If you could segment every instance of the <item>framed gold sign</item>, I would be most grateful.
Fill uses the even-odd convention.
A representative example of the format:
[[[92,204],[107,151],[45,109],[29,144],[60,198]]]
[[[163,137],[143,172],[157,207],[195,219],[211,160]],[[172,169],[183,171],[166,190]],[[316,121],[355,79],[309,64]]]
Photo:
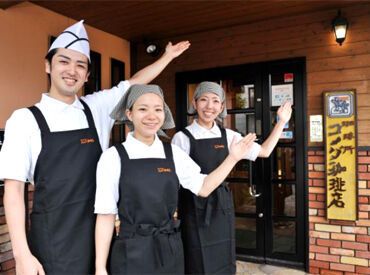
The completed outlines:
[[[329,91],[324,91],[324,127],[325,149],[326,194],[327,219],[355,221],[357,218],[357,133],[356,107],[356,92],[354,88],[349,90]]]

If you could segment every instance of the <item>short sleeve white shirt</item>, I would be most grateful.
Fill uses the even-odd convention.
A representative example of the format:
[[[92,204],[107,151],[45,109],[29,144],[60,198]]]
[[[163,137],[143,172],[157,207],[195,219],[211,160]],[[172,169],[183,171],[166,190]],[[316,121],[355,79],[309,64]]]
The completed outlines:
[[[97,170],[97,185],[95,203],[95,213],[102,214],[117,214],[118,210],[117,205],[119,198],[119,184],[121,172],[121,160],[116,148],[111,147],[102,154],[98,163]],[[207,175],[200,173],[201,169],[185,152],[175,145],[172,144],[173,159],[176,172],[181,186],[189,190],[195,194],[198,194],[203,184],[204,179]],[[127,137],[126,141],[122,143],[125,148],[130,159],[155,158],[165,158],[165,154],[163,144],[160,139],[156,136],[154,142],[149,146],[136,139],[131,131]]]
[[[4,142],[0,154],[0,180],[11,179],[25,182],[28,180],[33,184],[33,179],[35,167],[41,148],[41,135],[39,127],[33,115],[27,107],[14,111],[10,118],[6,122]],[[87,119],[85,115],[83,106],[76,96],[75,100],[72,104],[68,104],[50,97],[48,93],[43,93],[40,102],[35,105],[39,108],[46,120],[51,132],[63,131],[81,129],[88,127]],[[130,83],[127,81],[123,81],[113,88],[91,94],[81,98],[85,101],[91,110],[101,147],[103,151],[108,148],[110,132],[115,121],[109,117],[110,113],[129,87]]]
[[[200,139],[217,138],[221,137],[221,131],[215,122],[214,125],[211,129],[207,129],[198,124],[197,120],[195,119],[192,124],[185,128],[193,135],[194,139]],[[174,136],[172,140],[172,144],[179,146],[183,150],[189,155],[190,153],[190,141],[188,137],[182,131],[178,131]],[[262,146],[255,142],[254,143],[251,150],[244,158],[250,160],[255,161],[259,154]],[[234,137],[236,137],[236,141],[240,141],[243,138],[240,133],[234,131],[230,129],[226,129],[227,144],[230,151],[230,146]]]

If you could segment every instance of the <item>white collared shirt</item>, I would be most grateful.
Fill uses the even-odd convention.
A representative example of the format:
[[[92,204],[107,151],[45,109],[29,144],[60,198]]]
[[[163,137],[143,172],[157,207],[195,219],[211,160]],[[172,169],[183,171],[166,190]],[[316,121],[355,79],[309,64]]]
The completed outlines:
[[[102,154],[98,163],[97,170],[97,184],[95,204],[95,213],[102,214],[117,214],[118,210],[117,205],[119,198],[119,185],[121,169],[121,160],[116,148],[111,147]],[[203,184],[204,178],[208,175],[200,174],[201,169],[187,154],[175,145],[172,145],[173,158],[176,172],[181,186],[189,190],[195,194],[198,194]],[[165,158],[165,154],[163,144],[160,139],[156,136],[153,144],[149,146],[134,138],[133,132],[130,132],[127,137],[126,141],[122,143],[125,148],[130,159],[155,158]]]
[[[0,154],[0,180],[8,179],[12,179],[25,182],[28,179],[33,184],[33,179],[35,167],[41,148],[41,135],[39,127],[33,114],[26,108],[15,110],[6,123],[4,142]],[[76,96],[76,100],[72,104],[68,104],[50,97],[48,93],[43,93],[40,102],[36,104],[42,113],[46,120],[51,132],[63,131],[81,129],[88,127],[87,119],[85,115],[83,106]],[[127,81],[122,81],[116,86],[108,90],[97,92],[82,98],[87,104],[91,110],[101,147],[103,151],[107,149],[109,145],[109,137],[114,121],[109,116],[110,113],[129,87],[130,83]]]
[[[194,139],[200,139],[217,138],[221,137],[221,131],[215,122],[211,129],[207,129],[198,124],[197,120],[194,119],[193,123],[185,128],[193,135]],[[188,137],[182,131],[178,131],[174,136],[172,140],[172,143],[178,146],[183,150],[189,155],[190,153],[190,142]],[[255,142],[254,142],[253,146],[250,152],[243,158],[250,160],[255,161],[259,154],[262,146]],[[226,130],[227,144],[230,151],[230,146],[235,135],[236,141],[240,141],[243,138],[240,133],[234,131],[229,129],[224,129]]]

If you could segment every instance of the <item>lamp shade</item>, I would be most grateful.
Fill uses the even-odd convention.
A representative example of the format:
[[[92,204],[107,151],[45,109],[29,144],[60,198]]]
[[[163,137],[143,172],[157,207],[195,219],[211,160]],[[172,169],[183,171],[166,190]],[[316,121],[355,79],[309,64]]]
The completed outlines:
[[[336,42],[340,44],[338,45],[342,45],[346,37],[348,28],[349,26],[348,20],[341,15],[341,11],[339,9],[338,14],[333,20],[332,23],[332,27],[336,38]]]

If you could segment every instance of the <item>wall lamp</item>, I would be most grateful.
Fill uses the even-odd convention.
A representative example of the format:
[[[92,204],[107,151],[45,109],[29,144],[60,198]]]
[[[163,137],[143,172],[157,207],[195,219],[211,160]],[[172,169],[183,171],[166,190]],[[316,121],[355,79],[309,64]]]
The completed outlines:
[[[332,27],[336,38],[336,42],[340,45],[343,43],[346,37],[347,32],[349,25],[349,23],[347,19],[341,15],[341,10],[338,10],[338,15],[333,19],[332,23]]]
[[[160,46],[159,48],[158,44],[150,42],[146,42],[148,43],[145,43],[145,49],[146,53],[154,57],[158,55],[160,51]]]

